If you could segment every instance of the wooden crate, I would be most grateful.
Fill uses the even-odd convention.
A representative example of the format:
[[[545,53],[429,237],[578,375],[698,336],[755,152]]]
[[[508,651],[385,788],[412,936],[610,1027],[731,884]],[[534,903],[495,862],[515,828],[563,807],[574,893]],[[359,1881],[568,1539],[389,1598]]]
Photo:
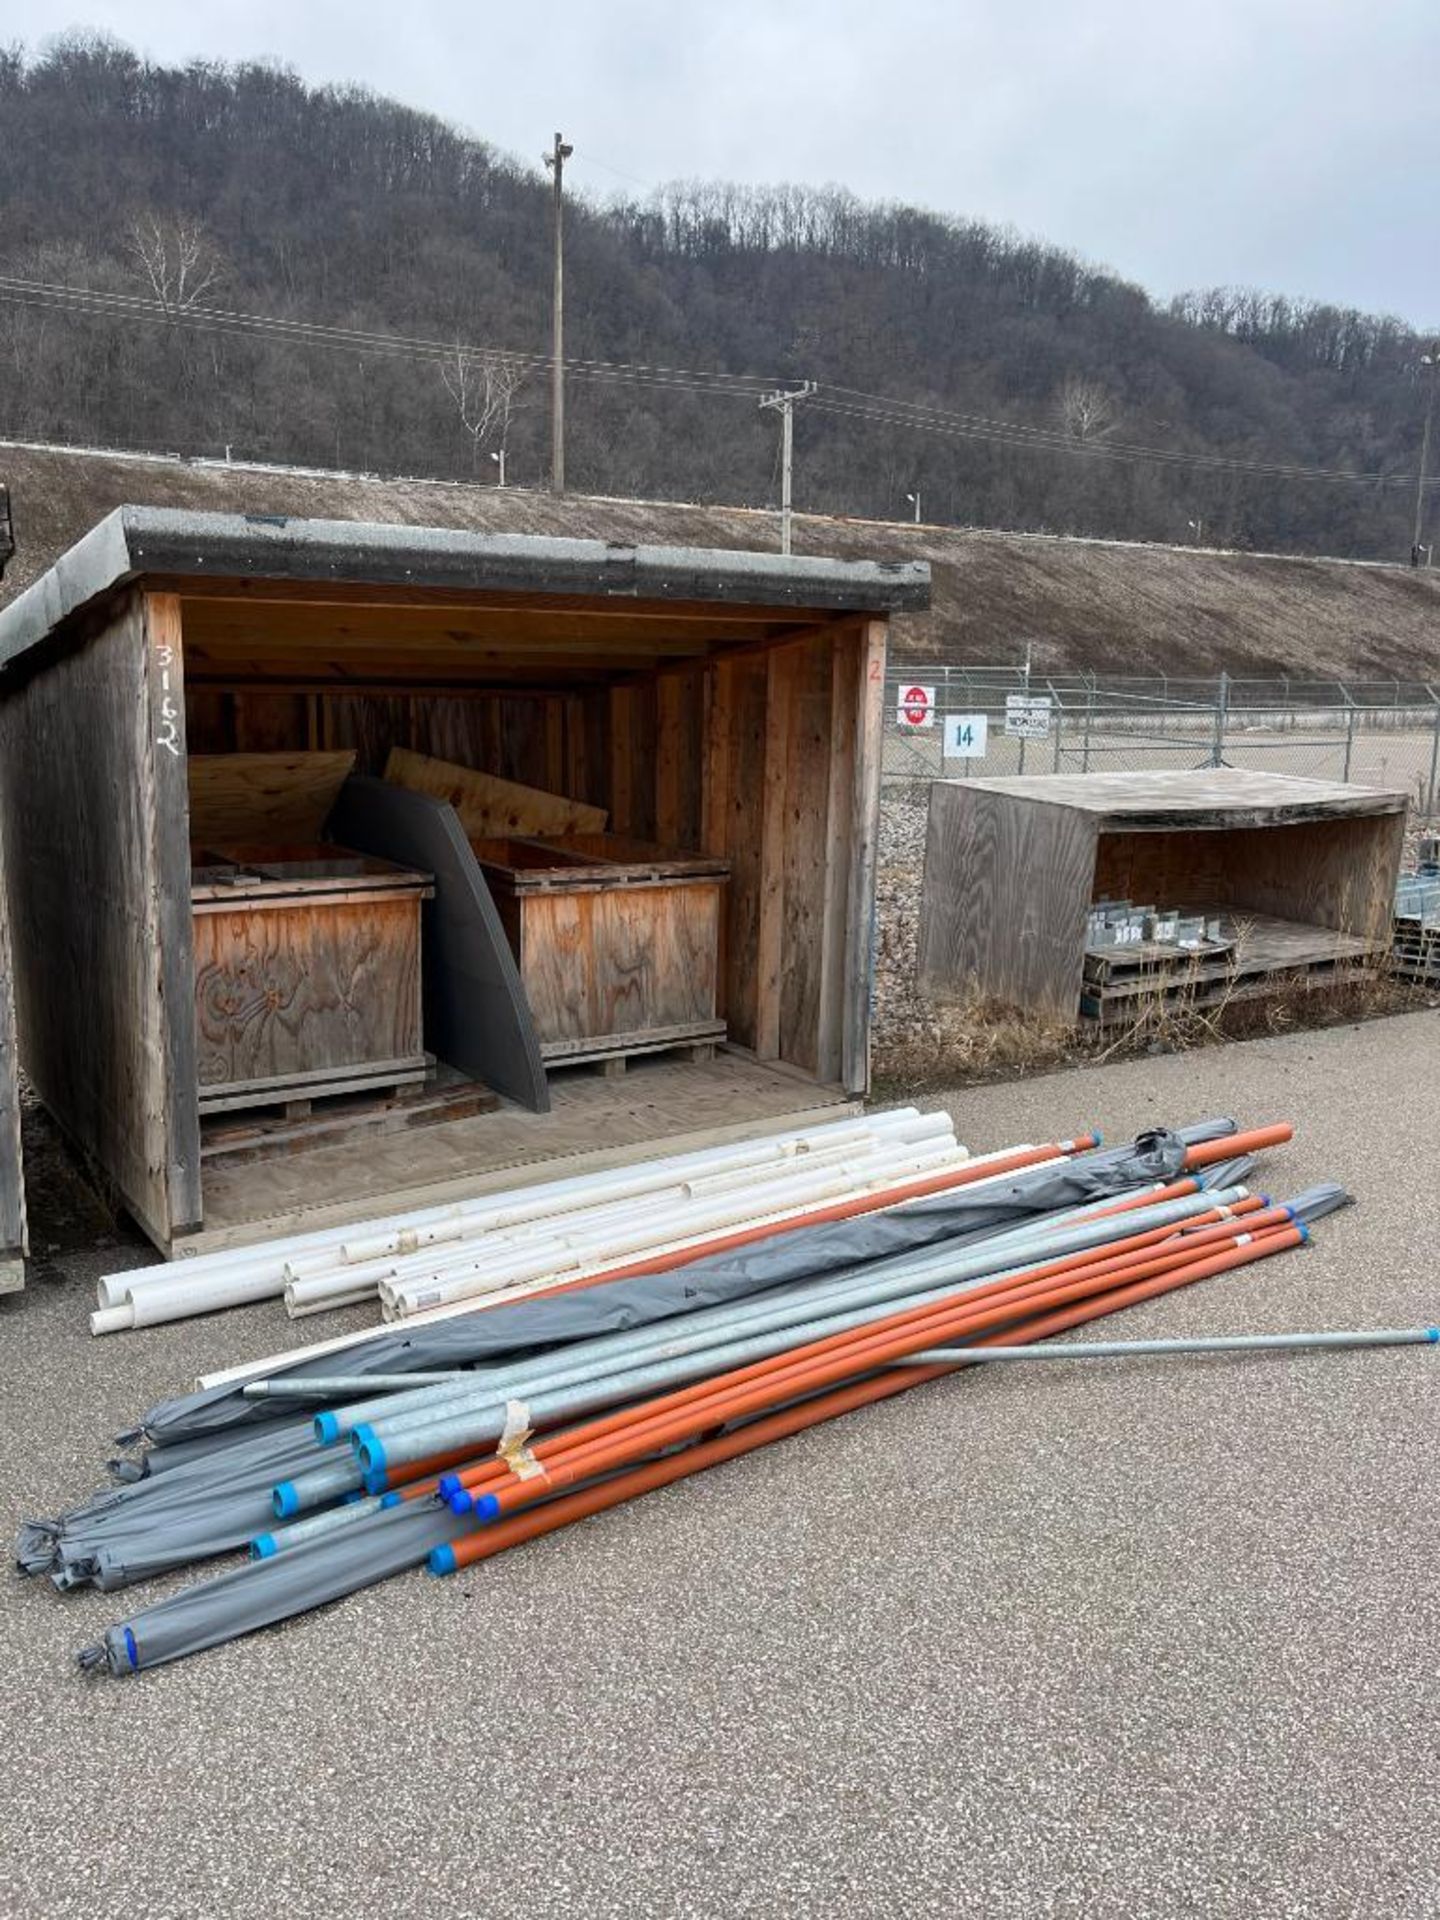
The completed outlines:
[[[724,860],[675,853],[624,836],[600,833],[542,839],[523,837],[471,841],[515,954],[544,1059],[550,1065],[612,1059],[681,1045],[711,1047],[726,1031],[717,1013],[721,913],[728,868]]]
[[[1407,805],[1405,794],[1221,768],[1192,771],[937,782],[932,786],[919,940],[918,980],[923,991],[942,1000],[974,992],[1069,1023],[1081,1012],[1096,1018],[1123,1018],[1158,982],[1138,974],[1085,984],[1086,915],[1093,900],[1125,898],[1222,914],[1237,933],[1232,953],[1179,968],[1160,989],[1206,1002],[1273,991],[1279,976],[1303,972],[1324,976],[1341,964],[1377,960],[1386,950]]]
[[[417,1083],[425,1078],[420,968],[421,902],[429,896],[429,877],[334,848],[259,851],[231,848],[206,853],[192,875],[192,908],[199,1101],[202,1114]]]

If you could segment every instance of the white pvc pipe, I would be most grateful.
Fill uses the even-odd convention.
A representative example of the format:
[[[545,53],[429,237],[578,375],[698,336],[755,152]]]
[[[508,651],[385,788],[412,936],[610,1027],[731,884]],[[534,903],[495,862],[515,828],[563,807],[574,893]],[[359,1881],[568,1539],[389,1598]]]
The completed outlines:
[[[687,1187],[665,1187],[639,1201],[608,1201],[594,1207],[520,1223],[510,1228],[428,1246],[415,1253],[378,1259],[361,1265],[338,1265],[299,1276],[287,1268],[286,1300],[299,1304],[316,1301],[363,1285],[398,1286],[409,1280],[428,1282],[444,1268],[491,1266],[501,1273],[512,1259],[532,1264],[537,1252],[587,1244],[619,1224],[641,1245],[666,1235],[657,1231],[657,1223],[692,1216],[700,1201],[688,1198]],[[807,1193],[822,1173],[843,1174],[859,1186],[890,1169],[965,1162],[963,1151],[937,1137],[914,1146],[906,1144],[863,1156],[808,1155],[782,1169],[766,1169],[764,1179],[747,1169],[743,1187],[728,1200],[742,1214],[755,1213],[770,1194]],[[723,1186],[715,1199],[725,1198]]]
[[[965,1164],[952,1154],[931,1153],[850,1165],[783,1183],[775,1183],[705,1203],[662,1209],[637,1221],[601,1225],[594,1231],[548,1238],[516,1261],[480,1248],[479,1258],[437,1266],[431,1273],[380,1282],[381,1299],[405,1311],[495,1289],[508,1280],[531,1278],[643,1253],[665,1242],[710,1233],[798,1205],[865,1191],[950,1164]]]
[[[272,1261],[266,1259],[249,1272],[226,1271],[212,1276],[174,1268],[169,1286],[137,1286],[125,1294],[131,1312],[128,1321],[92,1316],[92,1332],[114,1331],[123,1326],[139,1328],[240,1305],[273,1296],[277,1290]],[[798,1173],[777,1182],[760,1183],[754,1190],[746,1212],[754,1213],[760,1200],[782,1191],[797,1197],[846,1191],[851,1181],[839,1171],[821,1178],[824,1169],[808,1170],[802,1161]],[[366,1297],[374,1288],[358,1286],[356,1270],[342,1270],[335,1284],[317,1300],[294,1302],[318,1310],[337,1300],[351,1305]],[[538,1250],[531,1265],[513,1273],[512,1278],[537,1277],[558,1267],[552,1251],[542,1255]],[[576,1263],[566,1260],[558,1265],[567,1269]]]
[[[634,1169],[622,1167],[560,1180],[525,1182],[521,1168],[516,1187],[504,1193],[475,1197],[355,1225],[325,1228],[253,1245],[175,1261],[160,1267],[105,1275],[97,1285],[97,1303],[102,1307],[119,1304],[127,1298],[155,1287],[182,1286],[228,1274],[249,1276],[254,1268],[273,1269],[274,1293],[282,1289],[286,1261],[299,1261],[325,1249],[337,1249],[358,1236],[420,1231],[431,1225],[493,1209],[522,1194],[534,1199],[547,1189],[549,1199],[581,1189],[593,1190],[636,1177]],[[657,1178],[667,1170],[698,1170],[704,1164],[747,1153],[780,1151],[784,1146],[803,1153],[807,1143],[842,1130],[887,1130],[933,1119],[910,1107],[871,1116],[849,1117],[725,1147],[696,1150],[645,1163],[646,1177]]]
[[[283,1372],[301,1362],[349,1350],[374,1338],[376,1329],[366,1327],[322,1341],[283,1350],[258,1359],[195,1377],[195,1390],[202,1391]],[[497,1294],[459,1302],[407,1317],[403,1323],[406,1328],[439,1322],[471,1314],[489,1311],[545,1289],[542,1283],[510,1287]],[[971,1157],[962,1164],[971,1168],[1033,1150],[1033,1143],[1020,1143]],[[1007,1171],[966,1183],[964,1190],[967,1195],[995,1181],[1012,1177]],[[780,1217],[791,1225],[803,1225],[806,1212],[823,1212],[826,1204]],[[605,1278],[603,1269],[576,1277],[587,1280]],[[901,1200],[894,1203],[897,1208],[913,1203]],[[705,1236],[693,1244],[704,1247]],[[916,1202],[934,1196],[915,1196]],[[756,1226],[773,1222],[757,1220]],[[1052,1159],[1064,1159],[1059,1152]],[[684,1248],[663,1251],[684,1252]]]

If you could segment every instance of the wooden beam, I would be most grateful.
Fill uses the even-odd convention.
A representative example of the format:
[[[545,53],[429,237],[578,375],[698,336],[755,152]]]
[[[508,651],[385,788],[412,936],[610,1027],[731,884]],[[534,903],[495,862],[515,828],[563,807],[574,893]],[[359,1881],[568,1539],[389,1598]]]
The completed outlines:
[[[623,834],[632,831],[634,818],[635,744],[635,713],[636,689],[628,687],[613,687],[609,697],[610,812],[613,831]]]
[[[848,1091],[865,1094],[869,1086],[870,1009],[873,984],[874,917],[887,627],[883,619],[861,621],[853,645],[859,654],[849,879],[846,908],[845,1005],[842,1041],[842,1083]]]
[[[152,745],[153,779],[146,794],[152,883],[155,888],[160,980],[159,1036],[163,1058],[158,1092],[163,1115],[165,1145],[166,1237],[198,1228],[203,1222],[199,1117],[195,982],[191,915],[188,775],[185,733],[184,659],[181,604],[175,595],[145,593],[141,602],[145,671]]]
[[[825,839],[826,854],[816,1070],[821,1081],[840,1083],[844,1072],[843,1036],[846,1002],[847,907],[850,882],[850,857],[854,818],[855,767],[860,661],[857,647],[837,638],[831,645],[830,750]]]
[[[687,687],[679,677],[666,675],[659,678],[656,685],[655,826],[656,838],[664,847],[681,846],[680,807],[680,763],[684,745],[684,703]]]
[[[790,651],[777,651],[768,659],[766,677],[765,734],[761,827],[758,937],[756,961],[757,996],[754,1050],[759,1060],[780,1057],[782,967],[784,962],[784,911],[787,825],[787,789],[791,743],[791,718],[797,656]]]

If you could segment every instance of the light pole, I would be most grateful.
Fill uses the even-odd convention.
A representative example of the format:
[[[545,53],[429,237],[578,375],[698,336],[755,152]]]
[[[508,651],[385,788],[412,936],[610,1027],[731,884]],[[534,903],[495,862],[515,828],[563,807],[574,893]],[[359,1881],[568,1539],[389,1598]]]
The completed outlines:
[[[1203,519],[1193,519],[1186,522],[1188,529],[1193,532],[1196,546],[1200,545],[1203,533]]]
[[[498,469],[497,485],[500,489],[504,489],[506,485],[505,468],[506,454],[504,446],[497,451],[492,451],[490,455],[491,461],[497,463]]]
[[[914,523],[918,525],[921,520],[921,494],[918,488],[915,492],[907,492],[905,497],[908,502],[913,504],[914,512]]]
[[[1437,368],[1440,364],[1440,342],[1434,342],[1426,353],[1421,356],[1419,365],[1429,373],[1417,485],[1411,559],[1412,566],[1420,565],[1425,503],[1424,498],[1435,401]]]

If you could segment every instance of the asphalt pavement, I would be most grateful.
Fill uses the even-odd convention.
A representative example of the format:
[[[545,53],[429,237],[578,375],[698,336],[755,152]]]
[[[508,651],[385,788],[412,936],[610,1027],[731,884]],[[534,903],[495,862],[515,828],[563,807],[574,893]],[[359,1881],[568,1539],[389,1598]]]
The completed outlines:
[[[283,1628],[126,1682],[79,1674],[73,1652],[126,1611],[126,1596],[66,1595],[10,1574],[0,1588],[0,1914],[23,1916],[506,1916],[942,1916],[1430,1920],[1440,1909],[1440,1618],[1434,1521],[1440,1356],[1424,1350],[1000,1367],[931,1385],[444,1580],[409,1574]],[[1318,1226],[1312,1248],[1210,1281],[1095,1327],[1094,1337],[1420,1323],[1440,1319],[1440,1013],[966,1090],[951,1109],[976,1150],[1101,1127],[1109,1138],[1228,1111],[1249,1125],[1290,1117],[1299,1138],[1266,1160],[1265,1183],[1279,1198],[1325,1177],[1347,1183],[1359,1204]],[[145,1254],[134,1241],[95,1249],[89,1224],[53,1227],[40,1194],[33,1288],[0,1304],[0,1523],[63,1509],[98,1485],[111,1434],[199,1372],[284,1345],[292,1331],[273,1305],[100,1341],[85,1330],[96,1274]],[[299,1330],[317,1338],[361,1316],[326,1316]]]

